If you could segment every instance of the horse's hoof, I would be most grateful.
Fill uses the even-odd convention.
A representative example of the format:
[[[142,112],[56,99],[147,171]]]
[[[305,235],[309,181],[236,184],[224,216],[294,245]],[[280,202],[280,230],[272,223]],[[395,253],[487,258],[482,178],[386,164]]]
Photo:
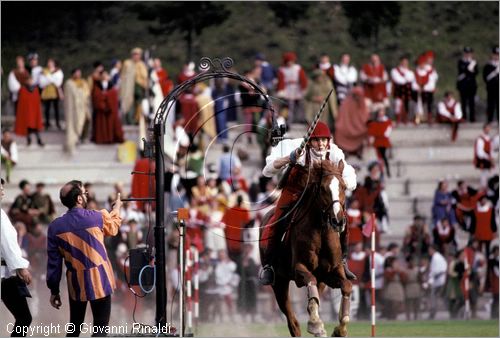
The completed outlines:
[[[308,321],[307,326],[307,332],[317,337],[319,337],[326,336],[326,332],[324,328],[324,324],[320,321],[312,322],[313,321]]]
[[[322,328],[319,333],[313,335],[316,337],[327,337],[327,333],[325,329],[323,328]]]
[[[341,328],[338,326],[336,327],[335,327],[333,332],[332,337],[343,337],[347,336],[347,329],[345,328]]]

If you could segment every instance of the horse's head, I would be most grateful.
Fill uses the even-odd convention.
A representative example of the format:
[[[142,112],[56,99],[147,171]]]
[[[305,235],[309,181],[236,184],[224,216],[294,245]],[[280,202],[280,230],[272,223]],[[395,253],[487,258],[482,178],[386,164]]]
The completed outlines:
[[[345,205],[345,194],[346,186],[342,178],[342,174],[344,167],[343,161],[340,161],[338,165],[333,164],[330,160],[325,160],[320,163],[315,164],[315,171],[319,176],[320,187],[319,200],[319,205],[318,205],[327,221],[333,225],[337,229],[343,231],[346,223],[346,219],[344,211]]]

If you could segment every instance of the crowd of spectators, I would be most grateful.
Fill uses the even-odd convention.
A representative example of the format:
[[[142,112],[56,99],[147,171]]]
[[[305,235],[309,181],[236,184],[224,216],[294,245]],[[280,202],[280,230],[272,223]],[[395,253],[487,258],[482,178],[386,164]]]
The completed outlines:
[[[181,207],[190,208],[190,218],[187,224],[187,247],[194,246],[200,253],[200,302],[212,307],[202,313],[204,320],[217,320],[223,313],[234,314],[236,309],[251,320],[257,315],[257,292],[270,290],[258,285],[258,227],[263,216],[276,199],[276,182],[259,175],[250,178],[243,175],[244,151],[234,153],[228,144],[228,122],[237,121],[244,123],[247,144],[259,143],[263,160],[271,146],[260,130],[270,126],[271,116],[263,107],[263,99],[250,85],[226,79],[216,79],[208,83],[198,83],[180,95],[172,113],[166,117],[166,138],[167,170],[165,174],[166,214]],[[363,147],[369,144],[375,146],[377,158],[368,165],[368,174],[349,198],[348,207],[351,252],[349,265],[358,278],[355,287],[359,296],[358,318],[368,318],[370,281],[368,240],[363,234],[363,228],[372,213],[376,214],[378,235],[390,232],[386,182],[391,176],[388,152],[393,124],[445,122],[452,125],[452,142],[458,138],[458,125],[468,116],[470,122],[476,121],[474,100],[469,97],[476,88],[477,63],[468,47],[458,65],[459,73],[457,87],[460,93],[460,102],[453,100],[453,92],[447,92],[442,102],[433,105],[439,75],[433,66],[434,52],[424,52],[417,58],[415,71],[410,70],[410,58],[403,55],[398,66],[389,72],[376,53],[358,71],[351,63],[349,54],[343,54],[339,64],[332,64],[328,55],[321,55],[309,81],[307,71],[299,64],[295,52],[284,53],[282,67],[273,67],[260,52],[245,73],[247,78],[262,86],[270,95],[279,98],[278,120],[288,124],[309,122],[330,90],[334,88],[335,99],[330,101],[322,118],[335,133],[334,140],[346,154],[362,157]],[[456,318],[465,301],[464,279],[469,279],[472,316],[476,316],[478,295],[488,291],[492,293],[491,318],[498,317],[498,245],[490,245],[496,234],[495,209],[498,205],[498,175],[492,177],[492,152],[498,146],[487,124],[475,145],[476,168],[481,171],[481,185],[475,189],[460,181],[455,191],[449,193],[448,182],[440,181],[436,190],[429,223],[417,214],[401,242],[382,247],[378,236],[375,260],[377,297],[384,318],[393,319],[405,309],[407,319],[419,319],[423,308],[429,310],[429,318],[435,318],[436,302],[446,301],[451,317]],[[55,127],[66,131],[65,150],[73,154],[76,146],[90,139],[97,144],[120,143],[125,140],[122,125],[137,124],[141,135],[146,135],[146,126],[174,85],[198,75],[193,62],[186,63],[175,81],[170,79],[159,58],[144,59],[141,48],[134,48],[128,60],[113,60],[109,72],[101,62],[94,62],[94,72],[85,80],[79,69],[72,70],[70,79],[63,83],[64,75],[54,59],[47,59],[47,68],[38,67],[38,55],[30,54],[26,66],[23,57],[17,57],[17,67],[9,75],[9,86],[16,109],[15,134],[27,136],[29,146],[33,132],[43,147],[39,132],[43,130],[41,108],[43,102],[46,129],[52,128],[50,110],[54,109]],[[30,183],[23,179],[19,185],[21,192],[12,205],[9,215],[18,230],[19,242],[32,264],[43,265],[44,228],[55,216],[54,204],[40,182],[32,192]],[[118,277],[120,291],[128,292],[127,280],[123,275],[129,250],[152,242],[155,204],[124,202],[122,210],[123,225],[118,236],[105,239],[110,258]],[[151,176],[135,174],[132,179],[131,192],[125,191],[123,183],[117,183],[110,197],[95,196],[91,182],[85,184],[89,209],[98,209],[115,200],[118,192],[122,196],[145,197],[153,195],[155,185]],[[498,83],[498,48],[494,48],[491,59],[484,69],[484,78],[488,87],[488,122],[498,113],[498,91],[490,90],[492,78]],[[173,295],[178,280],[175,254],[178,243],[178,230],[173,226],[167,230],[169,255],[168,270],[169,295]],[[17,148],[8,129],[2,132],[2,163],[6,163],[7,177],[17,161]],[[215,137],[222,145],[223,153],[215,166],[204,171],[204,149]],[[134,172],[154,171],[154,161],[142,156],[136,162]],[[457,229],[470,233],[470,241],[464,249],[457,245]],[[64,101],[64,125],[59,114],[59,101]],[[25,95],[37,97],[23,103]]]

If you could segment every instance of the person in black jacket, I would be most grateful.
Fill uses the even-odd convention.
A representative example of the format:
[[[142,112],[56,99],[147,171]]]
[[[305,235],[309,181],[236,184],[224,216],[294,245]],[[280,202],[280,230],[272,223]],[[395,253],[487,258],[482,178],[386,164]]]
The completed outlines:
[[[473,50],[470,46],[463,49],[463,57],[458,62],[458,69],[457,88],[460,92],[461,104],[463,111],[464,120],[469,116],[469,122],[475,122],[475,104],[474,100],[477,90],[477,86],[476,77],[478,73],[478,66],[477,62],[473,57]]]
[[[498,121],[499,111],[499,47],[495,46],[492,50],[491,60],[484,66],[483,71],[483,78],[486,84],[487,92],[487,114],[488,122],[492,122],[496,112],[496,118]]]

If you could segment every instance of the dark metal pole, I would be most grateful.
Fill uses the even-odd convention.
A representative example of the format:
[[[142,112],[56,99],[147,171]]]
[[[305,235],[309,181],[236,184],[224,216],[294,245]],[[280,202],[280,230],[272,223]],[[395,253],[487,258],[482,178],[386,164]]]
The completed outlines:
[[[166,284],[165,251],[165,238],[164,215],[164,166],[162,145],[163,139],[163,125],[159,123],[154,125],[155,162],[156,164],[155,174],[156,184],[156,218],[154,231],[155,241],[155,260],[156,282],[156,316],[155,320],[157,325],[166,326],[166,301],[167,297]]]

